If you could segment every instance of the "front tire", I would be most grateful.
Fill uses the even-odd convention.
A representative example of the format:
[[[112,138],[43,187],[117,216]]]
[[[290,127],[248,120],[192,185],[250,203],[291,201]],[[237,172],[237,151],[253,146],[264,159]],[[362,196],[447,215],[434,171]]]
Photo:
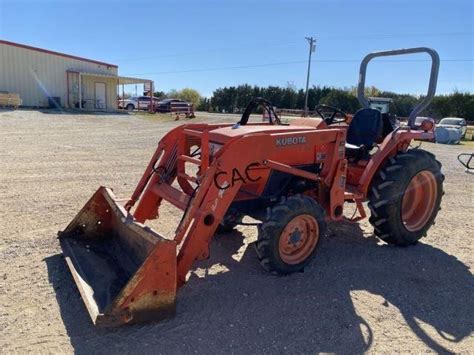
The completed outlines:
[[[428,230],[433,224],[439,210],[443,191],[444,176],[441,172],[441,163],[436,160],[434,155],[421,149],[412,149],[405,153],[400,153],[388,160],[386,164],[378,173],[373,180],[369,198],[369,207],[371,211],[369,222],[373,225],[375,235],[387,243],[402,246],[415,244],[421,238],[426,235]]]
[[[133,111],[135,108],[133,104],[128,104],[126,107],[127,110],[129,111]]]
[[[326,233],[326,224],[324,218],[324,210],[315,200],[303,195],[295,195],[283,199],[276,205],[267,209],[267,217],[258,228],[258,239],[256,243],[257,254],[260,260],[262,267],[269,272],[279,274],[287,274],[302,271],[314,256],[315,251],[319,241]]]

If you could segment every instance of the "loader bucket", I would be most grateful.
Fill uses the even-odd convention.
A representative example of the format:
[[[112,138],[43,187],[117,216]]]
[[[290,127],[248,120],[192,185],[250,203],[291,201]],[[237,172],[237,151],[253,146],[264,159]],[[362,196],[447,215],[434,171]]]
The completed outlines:
[[[175,315],[177,283],[177,271],[176,242],[167,240],[151,229],[137,222],[133,218],[116,200],[112,190],[101,186],[79,213],[63,232],[58,233],[60,242],[66,261],[94,324],[107,325],[115,325],[164,319]]]

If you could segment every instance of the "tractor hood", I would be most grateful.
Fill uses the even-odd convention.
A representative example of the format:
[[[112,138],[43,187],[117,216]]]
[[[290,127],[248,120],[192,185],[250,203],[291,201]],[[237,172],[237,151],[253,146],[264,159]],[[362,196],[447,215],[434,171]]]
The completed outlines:
[[[315,127],[306,126],[284,125],[251,125],[239,126],[233,125],[235,126],[229,126],[216,129],[209,132],[209,139],[211,142],[223,144],[231,139],[242,136],[250,134],[265,133],[282,133],[289,132],[302,131],[315,130]]]

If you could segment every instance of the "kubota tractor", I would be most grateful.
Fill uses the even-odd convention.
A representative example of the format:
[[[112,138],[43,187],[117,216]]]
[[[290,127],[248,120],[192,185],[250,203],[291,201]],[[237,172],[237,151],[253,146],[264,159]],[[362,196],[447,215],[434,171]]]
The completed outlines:
[[[282,123],[267,100],[258,98],[250,103],[237,124],[185,124],[174,129],[162,138],[131,198],[122,207],[110,188],[100,187],[76,217],[59,236],[65,258],[92,319],[95,324],[112,325],[162,319],[174,314],[177,291],[195,261],[209,257],[209,245],[217,229],[230,229],[246,215],[259,220],[256,253],[263,267],[271,273],[288,274],[302,270],[312,259],[319,241],[326,233],[326,222],[346,220],[355,222],[366,217],[363,203],[367,201],[371,215],[369,220],[379,238],[388,243],[403,246],[414,244],[428,232],[438,212],[443,192],[441,166],[432,153],[409,146],[412,140],[429,140],[434,137],[432,121],[423,122],[421,129],[413,130],[415,117],[429,104],[435,93],[440,58],[433,49],[414,48],[368,54],[361,64],[358,91],[359,100],[363,108],[351,116],[334,107],[317,106],[321,117],[292,119],[288,125]],[[366,68],[369,61],[376,57],[426,52],[433,58],[428,94],[411,112],[407,126],[395,127],[388,115],[370,107],[364,93]],[[145,224],[147,220],[160,218],[159,209],[162,201],[167,201],[184,212],[172,239],[167,239]],[[251,113],[260,103],[268,110],[270,119],[268,123],[252,124],[248,122]],[[343,214],[346,201],[357,207],[358,215],[348,218]]]

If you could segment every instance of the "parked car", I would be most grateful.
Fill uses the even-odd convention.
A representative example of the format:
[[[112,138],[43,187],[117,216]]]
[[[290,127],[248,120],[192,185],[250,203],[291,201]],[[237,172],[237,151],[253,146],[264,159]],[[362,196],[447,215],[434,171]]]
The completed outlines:
[[[467,124],[465,119],[463,118],[451,117],[445,117],[447,118],[443,118],[438,124],[437,127],[453,128],[457,128],[461,133],[461,138],[464,139],[467,131]]]
[[[148,110],[149,108],[150,101],[151,101],[149,96],[139,96],[137,97],[131,97],[128,99],[122,100],[118,99],[118,107],[121,109],[126,109],[130,111],[135,110]],[[159,101],[157,98],[153,98],[154,105],[155,107],[158,105]]]
[[[155,111],[158,112],[162,113],[175,112],[185,112],[183,113],[189,112],[192,108],[192,103],[177,99],[166,99],[158,102],[158,103],[155,107]]]

